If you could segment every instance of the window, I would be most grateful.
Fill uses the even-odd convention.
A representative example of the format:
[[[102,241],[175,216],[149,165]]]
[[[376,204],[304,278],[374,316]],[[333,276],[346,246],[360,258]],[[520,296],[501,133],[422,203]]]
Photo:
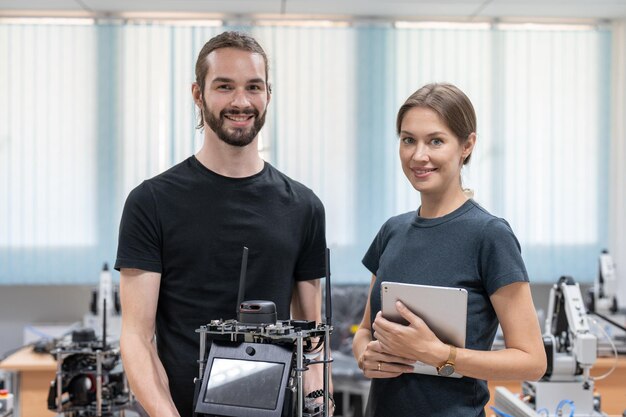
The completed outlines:
[[[402,173],[398,162],[395,123],[396,111],[408,95],[427,82],[446,81],[459,85],[473,101],[479,119],[478,146],[462,181],[475,191],[477,201],[496,215],[506,218],[517,233],[532,282],[553,282],[561,275],[571,275],[581,282],[593,280],[598,255],[607,241],[608,184],[610,31],[591,27],[515,27],[472,25],[438,27],[294,26],[277,24],[243,28],[251,32],[265,48],[269,58],[273,96],[262,138],[262,153],[269,162],[316,192],[326,206],[328,242],[332,252],[334,282],[369,282],[369,274],[359,262],[379,228],[389,216],[418,208],[419,198]],[[94,283],[103,262],[114,263],[120,214],[128,192],[142,181],[185,159],[200,147],[202,140],[190,91],[198,51],[208,39],[226,28],[163,23],[145,24],[0,24],[0,283]]]

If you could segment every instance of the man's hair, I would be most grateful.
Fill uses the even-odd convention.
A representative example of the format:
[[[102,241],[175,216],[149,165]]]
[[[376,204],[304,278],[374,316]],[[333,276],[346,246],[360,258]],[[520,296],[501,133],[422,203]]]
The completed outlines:
[[[265,52],[258,42],[254,38],[247,34],[235,31],[226,31],[210,39],[203,47],[199,53],[195,68],[196,82],[200,88],[201,94],[204,94],[205,83],[206,75],[208,71],[208,65],[207,56],[214,50],[225,48],[233,48],[258,54],[263,57],[265,69],[265,80],[269,93],[268,76],[269,67],[267,57]],[[198,128],[202,128],[204,124],[201,111]]]
[[[400,135],[402,121],[407,112],[413,108],[418,107],[430,109],[439,115],[441,119],[447,126],[457,137],[461,144],[466,142],[470,134],[475,133],[477,124],[475,112],[472,104],[469,98],[457,87],[448,83],[432,83],[422,87],[412,94],[399,109],[396,122],[397,134]],[[464,165],[470,161],[471,154],[464,160]]]

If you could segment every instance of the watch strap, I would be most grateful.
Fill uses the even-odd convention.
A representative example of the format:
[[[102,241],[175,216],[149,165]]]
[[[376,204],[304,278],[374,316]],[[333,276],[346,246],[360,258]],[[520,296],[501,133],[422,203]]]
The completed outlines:
[[[452,345],[448,345],[450,349],[448,357],[446,361],[440,366],[436,367],[438,375],[448,376],[453,373],[454,373],[455,369],[456,354],[457,352],[456,346]]]
[[[450,350],[448,358],[446,362],[444,363],[448,364],[455,365],[457,350],[456,346],[452,345],[448,345],[450,346]]]

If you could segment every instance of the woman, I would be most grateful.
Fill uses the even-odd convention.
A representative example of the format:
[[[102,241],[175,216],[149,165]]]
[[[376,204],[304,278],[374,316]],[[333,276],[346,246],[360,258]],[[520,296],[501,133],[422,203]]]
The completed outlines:
[[[430,84],[421,88],[407,99],[397,115],[397,132],[400,138],[399,153],[403,171],[414,188],[421,193],[421,205],[417,211],[393,217],[383,225],[363,259],[363,263],[372,273],[370,292],[363,319],[354,339],[353,352],[365,376],[372,379],[368,407],[368,417],[443,416],[457,417],[484,416],[484,407],[490,397],[485,379],[537,380],[545,373],[546,359],[537,318],[530,291],[527,272],[521,257],[519,244],[507,222],[490,214],[463,193],[460,174],[463,165],[468,163],[476,141],[476,119],[472,103],[462,91],[450,84]],[[467,334],[465,348],[447,345],[438,339],[423,321],[398,301],[395,308],[410,323],[404,326],[387,320],[380,314],[380,285],[384,280],[421,284],[465,288],[468,292]],[[415,360],[437,367],[440,375],[458,372],[463,378],[424,375],[412,373]],[[490,351],[499,321],[502,327],[506,348],[498,351]]]

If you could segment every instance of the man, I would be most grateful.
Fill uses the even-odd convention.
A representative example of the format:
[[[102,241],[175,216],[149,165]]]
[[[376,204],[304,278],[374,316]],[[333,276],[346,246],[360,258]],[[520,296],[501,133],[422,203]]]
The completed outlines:
[[[193,380],[198,374],[199,337],[193,330],[213,319],[236,319],[238,283],[243,247],[249,248],[245,298],[275,301],[279,319],[292,318],[321,321],[321,297],[319,279],[325,272],[325,221],[323,205],[311,190],[292,180],[261,159],[257,143],[271,97],[267,58],[262,48],[252,37],[236,32],[225,32],[208,41],[200,52],[196,65],[196,81],[192,86],[193,100],[200,110],[200,128],[204,128],[204,143],[198,153],[163,173],[144,182],[130,193],[122,216],[116,269],[121,271],[121,297],[123,316],[121,344],[124,367],[132,389],[141,404],[151,416],[191,416],[193,411]],[[321,388],[323,382],[321,366],[315,366],[305,374],[305,393]]]

